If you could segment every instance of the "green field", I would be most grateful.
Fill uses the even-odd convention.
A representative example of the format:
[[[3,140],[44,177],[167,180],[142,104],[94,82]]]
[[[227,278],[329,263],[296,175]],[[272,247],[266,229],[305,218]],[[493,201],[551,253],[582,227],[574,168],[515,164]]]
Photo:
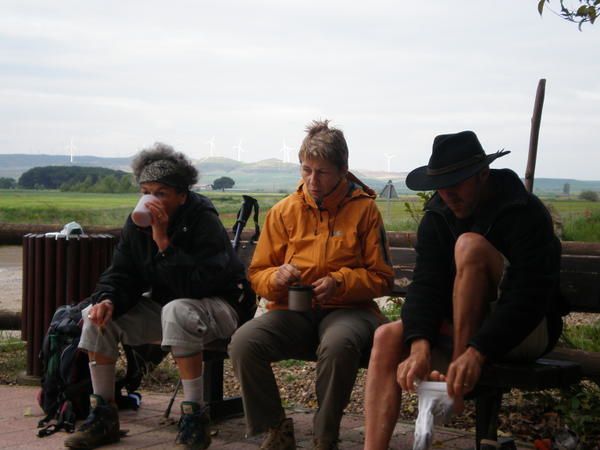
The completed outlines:
[[[0,190],[0,222],[16,224],[44,224],[60,226],[71,221],[77,221],[83,226],[103,226],[120,227],[137,201],[138,194],[99,194],[50,191],[10,190]],[[600,241],[598,237],[600,210],[600,202],[592,202],[573,199],[562,199],[550,198],[544,200],[554,208],[560,216],[565,230],[565,237],[579,240]],[[394,201],[377,200],[388,231],[415,231],[417,224],[406,210],[404,203],[409,201],[417,212],[421,207],[420,199],[416,196],[404,196]],[[242,192],[221,192],[203,191],[202,193],[213,200],[226,227],[232,227],[242,199]],[[248,193],[259,201],[261,223],[269,208],[282,198],[285,194]],[[573,231],[572,227],[577,227],[579,231]]]

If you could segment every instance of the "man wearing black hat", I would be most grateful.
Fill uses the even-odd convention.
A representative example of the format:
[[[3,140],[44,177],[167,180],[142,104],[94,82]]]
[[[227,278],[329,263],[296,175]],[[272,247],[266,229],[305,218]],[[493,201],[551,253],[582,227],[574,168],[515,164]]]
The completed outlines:
[[[448,393],[460,410],[463,396],[472,390],[478,381],[484,362],[501,360],[522,361],[537,359],[553,347],[562,331],[561,315],[565,310],[559,291],[560,243],[554,234],[550,215],[540,200],[527,192],[518,176],[509,169],[489,170],[489,163],[510,152],[501,151],[486,155],[474,132],[463,132],[438,136],[434,139],[432,154],[428,164],[409,173],[405,182],[410,189],[422,191],[435,190],[435,194],[425,206],[425,213],[418,230],[416,250],[417,256],[414,274],[401,315],[401,320],[379,327],[375,335],[366,384],[365,407],[366,413],[365,450],[387,449],[399,411],[402,390],[414,391],[417,380],[432,379],[447,382]]]

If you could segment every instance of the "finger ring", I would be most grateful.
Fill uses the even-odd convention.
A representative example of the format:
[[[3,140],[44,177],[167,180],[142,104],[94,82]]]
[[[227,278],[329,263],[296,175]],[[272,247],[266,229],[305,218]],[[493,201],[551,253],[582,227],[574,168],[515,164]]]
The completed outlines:
[[[87,317],[89,319],[91,319],[91,314],[88,314]]]

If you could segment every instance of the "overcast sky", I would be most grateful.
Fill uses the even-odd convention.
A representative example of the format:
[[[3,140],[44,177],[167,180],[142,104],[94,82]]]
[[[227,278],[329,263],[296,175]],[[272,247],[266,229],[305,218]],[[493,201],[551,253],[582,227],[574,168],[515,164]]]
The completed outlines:
[[[294,160],[308,121],[327,117],[343,130],[349,143],[351,168],[386,170],[388,153],[392,171],[407,171],[427,162],[435,134],[473,129],[489,153],[505,147],[513,153],[494,163],[524,174],[536,86],[540,78],[547,79],[536,176],[600,180],[600,24],[584,26],[584,32],[547,11],[541,19],[536,10],[537,0],[325,1],[220,1],[52,1],[2,0],[0,7],[0,153],[32,153],[65,154],[72,138],[76,155],[127,156],[156,141],[168,142],[194,159],[209,156],[209,140],[214,136],[214,154],[238,159],[235,147],[242,138],[242,161],[283,158],[283,140],[291,147]]]

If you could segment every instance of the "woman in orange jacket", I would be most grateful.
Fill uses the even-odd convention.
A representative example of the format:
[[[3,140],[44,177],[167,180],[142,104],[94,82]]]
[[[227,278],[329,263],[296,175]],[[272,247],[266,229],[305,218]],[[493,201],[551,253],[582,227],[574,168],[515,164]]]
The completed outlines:
[[[269,212],[249,270],[249,279],[256,293],[267,300],[269,312],[248,322],[234,333],[229,351],[236,375],[241,383],[248,434],[269,432],[260,449],[296,449],[292,420],[285,417],[270,362],[289,359],[317,359],[316,393],[319,407],[314,418],[314,449],[336,449],[340,422],[352,390],[362,355],[370,349],[374,331],[385,320],[373,299],[390,293],[393,281],[393,274],[382,219],[374,199],[376,194],[348,171],[348,149],[343,133],[323,121],[310,124],[299,152],[302,180],[296,192],[276,204]],[[288,288],[294,284],[309,285],[312,289],[312,308],[304,312],[288,310]]]

